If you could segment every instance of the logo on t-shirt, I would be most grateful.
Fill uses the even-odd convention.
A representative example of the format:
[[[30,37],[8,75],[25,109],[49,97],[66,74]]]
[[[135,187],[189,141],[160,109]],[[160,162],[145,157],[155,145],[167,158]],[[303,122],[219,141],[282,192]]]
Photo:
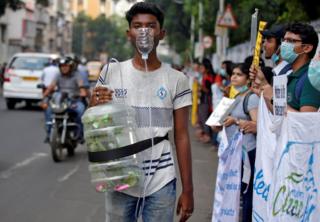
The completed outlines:
[[[127,89],[114,89],[115,97],[118,98],[126,98],[127,94]]]
[[[160,88],[157,92],[157,96],[161,99],[163,100],[167,95],[167,92],[165,88],[164,87],[160,87]]]

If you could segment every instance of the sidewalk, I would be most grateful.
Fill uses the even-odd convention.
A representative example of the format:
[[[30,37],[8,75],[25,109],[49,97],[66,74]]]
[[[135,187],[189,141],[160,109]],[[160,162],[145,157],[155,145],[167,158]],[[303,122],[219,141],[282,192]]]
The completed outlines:
[[[196,141],[194,134],[194,130],[191,126],[189,129],[191,142],[192,156],[193,173],[194,195],[194,206],[195,204],[194,212],[192,216],[188,221],[193,222],[207,222],[211,221],[213,199],[214,195],[214,191],[216,174],[218,164],[217,151],[213,151],[211,144],[204,144],[200,142]],[[181,191],[181,185],[180,178],[178,178],[177,191],[177,199]],[[175,221],[179,221],[179,217],[175,217]],[[178,167],[176,167],[178,173]]]

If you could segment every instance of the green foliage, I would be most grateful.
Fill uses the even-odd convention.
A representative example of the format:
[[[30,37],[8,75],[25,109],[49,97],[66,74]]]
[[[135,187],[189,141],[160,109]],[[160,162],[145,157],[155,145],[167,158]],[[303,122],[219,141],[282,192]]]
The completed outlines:
[[[93,20],[82,13],[81,12],[74,21],[73,26],[73,52],[79,55],[83,55],[89,59],[98,59],[101,52],[102,53],[107,53],[111,57],[118,58],[116,59],[122,60],[126,59],[130,57],[132,51],[130,46],[128,45],[125,32],[127,25],[123,19],[116,16],[108,18],[102,15]]]
[[[239,26],[238,29],[229,31],[230,35],[230,46],[249,40],[250,36],[251,18],[255,8],[259,8],[259,19],[266,21],[270,24],[279,23],[286,23],[296,21],[308,21],[318,19],[320,16],[320,5],[319,0],[289,0],[226,0],[224,5],[231,4]],[[189,41],[191,33],[190,26],[191,16],[194,16],[195,20],[195,41],[198,41],[198,35],[197,34],[200,27],[202,27],[204,35],[214,36],[214,31],[217,13],[219,6],[219,1],[215,0],[181,0],[177,1],[173,0],[146,0],[149,2],[155,2],[165,11],[165,27],[167,31],[167,37],[169,45],[179,53],[181,53],[189,49],[191,45]],[[203,23],[199,25],[199,1],[202,1],[204,8]],[[213,52],[215,46],[214,46],[206,52]],[[177,4],[176,2],[181,3],[183,4]]]

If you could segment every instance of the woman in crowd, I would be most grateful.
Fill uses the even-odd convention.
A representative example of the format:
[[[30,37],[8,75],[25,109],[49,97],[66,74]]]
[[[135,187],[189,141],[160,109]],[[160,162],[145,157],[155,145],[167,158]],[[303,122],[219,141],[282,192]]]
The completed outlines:
[[[249,68],[246,64],[243,63],[234,65],[233,71],[231,77],[231,84],[238,92],[237,96],[235,97],[236,101],[236,105],[229,116],[225,119],[224,124],[226,128],[226,132],[229,143],[235,134],[240,130],[242,130],[244,134],[243,137],[243,146],[245,147],[249,157],[251,170],[251,176],[249,184],[250,185],[242,183],[241,187],[243,191],[247,189],[247,191],[243,193],[243,211],[242,215],[243,221],[251,221],[252,213],[253,180],[254,166],[255,157],[256,139],[256,128],[257,112],[259,100],[258,96],[250,91],[248,86],[249,82]],[[215,131],[223,129],[220,127],[214,127]]]

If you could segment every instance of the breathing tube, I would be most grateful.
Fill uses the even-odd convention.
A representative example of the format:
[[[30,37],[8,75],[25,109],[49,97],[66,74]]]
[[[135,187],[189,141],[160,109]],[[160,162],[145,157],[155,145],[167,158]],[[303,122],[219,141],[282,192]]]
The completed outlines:
[[[153,29],[149,28],[139,28],[137,33],[136,42],[136,47],[138,51],[141,55],[143,60],[144,60],[145,72],[147,74],[149,73],[147,61],[149,57],[149,55],[153,48],[154,44],[154,36]],[[136,205],[135,215],[137,220],[141,214],[142,214],[145,202],[145,198],[148,185],[148,180],[151,172],[152,166],[152,150],[154,146],[154,135],[152,123],[152,96],[150,96],[149,107],[148,112],[149,110],[149,129],[150,127],[149,134],[150,132],[149,138],[151,139],[150,158],[148,172],[145,176],[142,193],[141,195],[142,197],[142,201],[140,206],[140,198]],[[144,156],[142,160],[145,160]],[[145,161],[142,162],[146,163]],[[151,181],[150,179],[149,182]]]

